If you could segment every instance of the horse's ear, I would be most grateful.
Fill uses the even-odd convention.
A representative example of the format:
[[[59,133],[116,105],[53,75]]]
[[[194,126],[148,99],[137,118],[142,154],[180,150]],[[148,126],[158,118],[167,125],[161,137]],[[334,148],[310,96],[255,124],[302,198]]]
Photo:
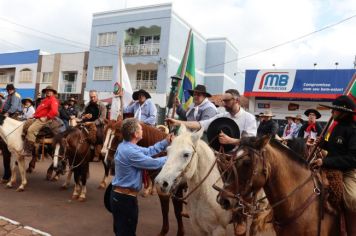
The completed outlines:
[[[263,136],[259,139],[258,140],[256,144],[256,148],[260,150],[261,149],[265,147],[269,142],[271,138],[269,135],[265,135]]]
[[[202,127],[199,131],[192,133],[192,136],[191,137],[194,145],[196,145],[199,139],[203,136],[204,130]]]
[[[178,131],[178,135],[182,134],[183,133],[187,132],[187,129],[185,125],[183,124],[181,125],[180,126],[180,127]]]

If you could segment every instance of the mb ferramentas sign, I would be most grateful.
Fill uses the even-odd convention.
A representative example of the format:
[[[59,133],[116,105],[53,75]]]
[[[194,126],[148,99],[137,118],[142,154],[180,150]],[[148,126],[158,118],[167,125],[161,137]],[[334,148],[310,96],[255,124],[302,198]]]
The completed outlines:
[[[263,109],[271,109],[281,118],[285,115],[296,113],[302,113],[303,109],[312,108],[318,108],[318,103],[329,103],[338,96],[343,93],[356,70],[352,69],[314,70],[290,70],[247,70],[245,78],[245,90],[244,95],[250,98],[250,105],[249,107],[251,112],[258,112]],[[281,101],[285,101],[286,105]]]

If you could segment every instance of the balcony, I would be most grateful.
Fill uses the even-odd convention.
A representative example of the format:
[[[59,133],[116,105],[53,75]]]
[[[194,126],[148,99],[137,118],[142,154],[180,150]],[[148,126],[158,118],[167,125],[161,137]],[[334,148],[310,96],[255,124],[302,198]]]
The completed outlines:
[[[127,56],[139,56],[154,55],[158,55],[159,53],[159,48],[160,44],[158,43],[151,43],[149,44],[145,44],[129,45],[125,45],[124,55]]]
[[[156,91],[157,84],[157,80],[131,80],[131,84],[133,85],[134,90],[144,89],[144,90],[152,92]]]

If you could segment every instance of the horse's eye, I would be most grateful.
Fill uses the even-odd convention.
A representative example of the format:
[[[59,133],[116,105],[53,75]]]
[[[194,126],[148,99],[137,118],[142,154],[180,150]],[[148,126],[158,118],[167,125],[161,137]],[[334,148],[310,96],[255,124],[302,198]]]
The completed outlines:
[[[188,153],[184,153],[183,156],[185,158],[187,158],[191,155]]]

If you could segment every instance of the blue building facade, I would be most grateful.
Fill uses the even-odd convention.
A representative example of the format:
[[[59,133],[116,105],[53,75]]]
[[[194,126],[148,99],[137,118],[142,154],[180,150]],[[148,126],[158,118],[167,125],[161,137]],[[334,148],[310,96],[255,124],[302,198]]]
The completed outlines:
[[[28,51],[9,53],[0,54],[0,92],[6,95],[7,93],[6,88],[5,90],[7,84],[14,84],[17,91],[23,98],[28,97],[35,99],[35,88],[38,66],[38,61],[40,50],[34,50],[32,51]]]
[[[96,89],[99,93],[99,98],[103,99],[111,96],[114,84],[118,77],[118,48],[122,47],[123,58],[131,83],[133,90],[144,89],[149,91],[155,103],[164,108],[171,82],[170,76],[175,75],[183,56],[189,31],[192,27],[174,12],[171,4],[158,5],[98,13],[93,15],[87,81],[85,92],[86,99],[89,90]],[[196,83],[205,84],[211,94],[220,94],[228,88],[242,89],[243,81],[238,81],[236,76],[238,51],[230,41],[225,38],[216,38],[206,39],[193,28],[196,71]],[[225,63],[233,60],[237,60],[232,63]]]

